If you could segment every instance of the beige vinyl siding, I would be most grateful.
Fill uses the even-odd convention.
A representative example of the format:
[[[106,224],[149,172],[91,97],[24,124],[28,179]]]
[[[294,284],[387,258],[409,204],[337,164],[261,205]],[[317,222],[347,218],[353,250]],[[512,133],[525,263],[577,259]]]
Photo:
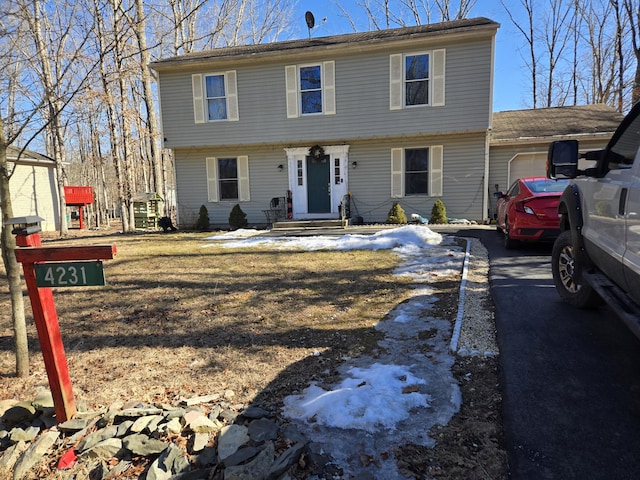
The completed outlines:
[[[384,222],[394,201],[399,201],[407,214],[416,213],[428,218],[435,199],[440,197],[446,205],[448,216],[479,221],[486,218],[482,211],[482,205],[485,141],[482,135],[424,139],[416,137],[375,142],[352,142],[349,148],[349,191],[353,194],[354,204],[353,216],[360,214],[366,222]],[[195,223],[200,206],[206,204],[212,224],[227,228],[230,210],[238,201],[207,202],[207,173],[206,158],[215,156],[232,156],[238,153],[235,147],[220,149],[177,149],[175,153],[179,224],[182,228],[187,228]],[[391,197],[390,158],[394,148],[408,148],[425,145],[442,145],[443,157],[442,169],[443,177],[441,197],[419,196],[396,198]],[[279,171],[276,165],[287,163],[283,145],[258,147],[242,151],[248,155],[249,183],[251,200],[240,204],[251,226],[264,226],[266,219],[263,212],[272,197],[285,197],[288,189],[288,179],[287,170]],[[357,161],[357,168],[352,167],[353,161]]]
[[[56,231],[59,224],[59,198],[57,192],[56,174],[54,166],[49,167],[38,165],[21,164],[16,166],[10,181],[10,189],[12,197],[12,204],[14,216],[37,215],[45,220],[40,224],[43,231]]]
[[[358,214],[362,216],[365,222],[385,222],[389,210],[394,202],[399,202],[409,217],[412,212],[429,218],[434,201],[439,198],[445,203],[449,217],[480,221],[485,218],[482,211],[482,203],[485,141],[482,135],[456,137],[448,139],[440,138],[427,141],[423,139],[407,139],[377,143],[355,143],[350,146],[349,155],[349,162],[358,161],[357,169],[351,169],[349,176],[349,190],[352,194]],[[421,196],[410,196],[399,198],[392,198],[391,193],[390,159],[392,150],[400,145],[405,149],[437,143],[441,144],[443,149],[443,177],[441,197]]]
[[[487,129],[490,112],[491,48],[492,40],[486,40],[448,45],[428,45],[426,51],[446,47],[446,106],[434,108],[429,106],[389,111],[389,58],[392,53],[405,53],[401,50],[361,54],[357,56],[335,56],[331,58],[307,58],[305,62],[335,62],[335,115],[315,115],[288,119],[285,66],[290,62],[256,63],[236,66],[239,122],[212,122],[194,125],[193,110],[184,106],[193,104],[191,75],[206,72],[160,73],[160,82],[165,146],[172,148],[195,146],[235,144],[255,145],[299,142],[314,144],[331,138],[338,142],[363,139],[378,139],[423,133],[462,132],[475,132]]]
[[[287,172],[277,170],[277,164],[287,164],[283,147],[277,147],[245,149],[241,147],[234,148],[206,149],[179,149],[175,151],[178,223],[184,228],[188,228],[195,223],[201,205],[206,205],[211,224],[223,228],[228,228],[228,220],[230,212],[234,205],[239,203],[246,215],[250,226],[264,226],[266,218],[262,210],[267,209],[271,198],[276,196],[285,197],[288,187]],[[247,154],[247,169],[245,173],[240,166],[239,176],[244,177],[244,173],[248,174],[247,191],[242,186],[240,194],[245,198],[250,195],[249,200],[243,201],[233,200],[212,202],[208,200],[208,184],[210,180],[208,173],[208,160],[218,157],[238,156],[239,152]]]

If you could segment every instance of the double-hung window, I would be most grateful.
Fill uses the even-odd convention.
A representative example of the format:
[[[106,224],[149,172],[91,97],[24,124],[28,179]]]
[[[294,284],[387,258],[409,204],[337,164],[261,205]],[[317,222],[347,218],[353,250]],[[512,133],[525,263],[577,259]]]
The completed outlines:
[[[210,157],[206,159],[208,202],[233,201],[250,201],[249,189],[248,160],[248,156],[226,157]]]
[[[237,93],[237,78],[235,71],[226,71],[226,72],[207,74],[196,74],[192,75],[192,86],[194,110],[194,119],[195,123],[203,123],[219,121],[238,121],[239,117]]]
[[[409,196],[420,196],[438,197],[443,195],[443,145],[411,148],[395,148],[391,150],[391,197],[398,198]]]
[[[286,94],[287,104],[287,118],[293,118],[310,115],[331,115],[336,113],[335,92],[335,62],[327,61],[318,64],[302,65],[289,65],[285,67]]]
[[[431,51],[401,54],[391,54],[390,59],[390,110],[396,110],[420,106],[444,106],[445,102],[445,49],[440,49]]]

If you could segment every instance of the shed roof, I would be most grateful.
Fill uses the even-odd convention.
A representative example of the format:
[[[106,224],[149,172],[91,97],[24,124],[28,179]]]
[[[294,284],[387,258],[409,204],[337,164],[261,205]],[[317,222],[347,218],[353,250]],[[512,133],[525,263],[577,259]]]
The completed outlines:
[[[466,19],[418,26],[338,35],[306,39],[302,39],[260,44],[237,46],[232,46],[194,52],[159,60],[151,63],[151,67],[157,70],[191,64],[234,57],[246,57],[265,56],[309,49],[343,48],[347,46],[356,46],[373,45],[395,40],[406,40],[426,37],[478,32],[486,30],[495,33],[500,24],[486,18],[480,18]]]
[[[616,129],[625,115],[604,104],[594,104],[592,105],[531,109],[496,112],[493,115],[493,123],[490,138],[492,143],[496,143],[549,137],[587,135],[611,135]]]
[[[7,160],[11,162],[16,162],[20,154],[20,160],[19,158],[18,163],[34,163],[47,164],[47,166],[55,166],[55,160],[49,157],[29,150],[25,150],[20,153],[22,149],[14,146],[7,146]]]

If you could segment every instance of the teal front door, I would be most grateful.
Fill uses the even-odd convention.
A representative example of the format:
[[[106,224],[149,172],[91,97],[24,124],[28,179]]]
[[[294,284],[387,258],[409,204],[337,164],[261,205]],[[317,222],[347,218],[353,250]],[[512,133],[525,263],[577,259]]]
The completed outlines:
[[[307,174],[307,189],[308,213],[331,213],[330,183],[330,159],[329,155],[325,155],[316,159],[309,156],[306,157]]]

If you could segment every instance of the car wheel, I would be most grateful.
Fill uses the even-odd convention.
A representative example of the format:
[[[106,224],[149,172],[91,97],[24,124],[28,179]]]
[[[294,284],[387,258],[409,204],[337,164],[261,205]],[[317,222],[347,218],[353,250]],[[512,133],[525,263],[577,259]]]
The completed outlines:
[[[505,221],[505,226],[503,230],[504,238],[504,247],[507,249],[513,249],[517,247],[519,243],[519,241],[515,239],[512,238],[510,234],[510,227],[508,218],[506,218]]]
[[[602,300],[594,289],[587,284],[582,282],[578,274],[580,258],[573,246],[571,231],[563,231],[556,240],[553,246],[552,255],[552,272],[555,286],[562,300],[569,304],[579,308],[593,308],[601,304]]]

